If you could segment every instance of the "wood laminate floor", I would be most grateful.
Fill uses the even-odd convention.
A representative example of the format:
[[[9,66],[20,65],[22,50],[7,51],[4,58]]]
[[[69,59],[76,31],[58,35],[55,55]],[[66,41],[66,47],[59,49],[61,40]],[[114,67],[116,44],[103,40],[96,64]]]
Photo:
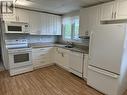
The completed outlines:
[[[66,71],[62,69],[57,66],[51,66],[49,67],[48,67],[36,70],[32,72],[27,73],[20,75],[12,77],[11,78],[7,72],[0,72],[0,95],[104,95],[100,93],[88,86],[87,86],[85,81]],[[127,95],[126,93],[125,95]]]

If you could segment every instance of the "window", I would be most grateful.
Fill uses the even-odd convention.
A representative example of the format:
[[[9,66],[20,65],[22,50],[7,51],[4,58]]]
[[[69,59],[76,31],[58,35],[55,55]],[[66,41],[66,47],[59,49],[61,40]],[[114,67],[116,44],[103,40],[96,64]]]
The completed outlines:
[[[63,19],[63,39],[66,40],[79,40],[79,16],[74,16],[76,17],[68,17]]]

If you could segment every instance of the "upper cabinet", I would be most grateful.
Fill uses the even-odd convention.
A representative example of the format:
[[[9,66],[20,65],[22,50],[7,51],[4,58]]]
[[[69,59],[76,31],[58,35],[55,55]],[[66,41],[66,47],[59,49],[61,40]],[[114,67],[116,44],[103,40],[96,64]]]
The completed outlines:
[[[41,23],[42,30],[41,35],[61,35],[61,27],[62,23],[61,20],[61,16],[60,16],[49,14],[47,14],[45,13],[41,15],[41,19],[42,25]]]
[[[99,12],[100,6],[94,6],[92,7],[86,8],[82,8],[80,11],[80,28],[79,35],[80,37],[84,36],[88,37],[87,36],[89,37],[91,32],[94,28],[95,27],[99,25],[100,23],[100,10]]]
[[[29,11],[20,9],[15,9],[15,11],[13,15],[9,16],[5,15],[7,16],[3,16],[3,20],[6,21],[12,21],[21,22],[25,22],[29,23]]]
[[[110,20],[114,20],[127,19],[127,10],[126,12],[127,6],[127,0],[117,0],[112,2],[106,3],[101,5],[101,21]]]
[[[61,24],[62,26],[61,21],[61,16],[59,16],[50,14],[35,12],[31,11],[29,16],[30,20],[30,27],[31,33],[29,34],[34,35],[61,35]]]
[[[30,11],[29,13],[30,17],[29,15],[30,22],[29,20],[30,28],[30,34],[35,35],[40,35],[41,33],[41,13]]]
[[[113,20],[114,18],[114,2],[110,2],[108,3],[102,4],[100,8],[101,12],[101,20]]]
[[[3,19],[4,21],[8,21],[25,22],[30,24],[30,34],[33,35],[61,35],[61,29],[62,23],[61,16],[51,14],[43,13],[32,11],[25,10],[21,9],[15,9],[15,11],[14,15],[10,17],[4,16]]]
[[[127,0],[117,0],[116,5],[116,19],[127,19]]]
[[[16,9],[15,13],[15,17],[16,21],[21,22],[25,22],[29,23],[29,11],[28,10]]]
[[[88,12],[89,12],[88,8],[84,8],[80,10],[80,23],[79,30],[79,34],[80,38],[82,36],[89,36],[89,31],[88,30],[89,28],[88,23],[88,19],[89,15]]]

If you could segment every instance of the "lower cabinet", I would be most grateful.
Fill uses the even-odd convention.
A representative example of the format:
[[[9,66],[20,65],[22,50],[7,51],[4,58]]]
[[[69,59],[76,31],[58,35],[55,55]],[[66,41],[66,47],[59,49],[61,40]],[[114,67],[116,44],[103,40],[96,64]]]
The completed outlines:
[[[88,59],[88,54],[84,54],[84,55],[81,53],[77,52],[73,52],[69,50],[57,47],[47,47],[43,48],[33,48],[32,51],[32,62],[35,69],[40,68],[51,65],[54,63],[63,68],[69,71],[71,70],[69,69],[74,67],[74,69],[77,68],[75,71],[76,71],[76,70],[81,72],[82,75],[83,73],[83,78],[86,79],[87,79],[87,73],[88,61],[87,63]],[[81,64],[81,65],[79,64],[80,62]]]
[[[32,49],[32,62],[35,69],[38,68],[44,67],[50,65],[52,62],[52,57],[51,59],[52,55],[51,57],[52,51],[53,48],[51,47],[47,47],[45,48],[36,48]]]
[[[55,51],[55,56],[54,60],[56,64],[63,68],[67,70],[69,70],[69,52],[71,51],[61,48],[57,48],[56,46]]]

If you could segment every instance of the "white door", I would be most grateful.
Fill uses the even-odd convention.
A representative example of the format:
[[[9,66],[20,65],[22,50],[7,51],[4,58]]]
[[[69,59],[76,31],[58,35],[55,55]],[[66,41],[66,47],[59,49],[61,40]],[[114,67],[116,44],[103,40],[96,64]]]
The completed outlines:
[[[90,46],[89,61],[89,65],[90,65],[100,68],[113,72],[117,74],[121,73],[120,72],[121,63],[121,59],[123,50],[125,32],[125,28],[124,26],[126,25],[102,25],[101,27],[94,29],[94,31],[91,36],[90,42]]]
[[[108,3],[102,4],[101,7],[101,20],[111,20],[115,17],[113,17],[114,13],[113,14],[114,8],[114,2],[110,2]]]
[[[16,17],[16,21],[25,22],[29,23],[29,11],[21,9],[16,9],[16,14],[15,12]]]
[[[41,13],[37,12],[33,12],[33,11],[29,13],[30,15],[30,34],[35,35],[40,35],[41,33]]]
[[[116,19],[127,19],[127,0],[117,0],[117,4],[116,13]]]
[[[88,31],[89,29],[89,35],[90,37],[91,30],[95,27],[99,26],[100,24],[100,6],[95,6],[88,8],[88,23],[87,21],[88,25],[88,29],[89,27]]]
[[[88,8],[84,8],[80,10],[80,25],[79,30],[80,30],[79,32],[79,36],[89,36],[89,32],[88,27],[89,29],[88,25],[89,27],[89,22],[88,24],[89,20],[88,17],[89,19],[88,15],[89,17],[88,13],[89,14]]]
[[[40,21],[41,25],[41,35],[46,35],[47,31],[47,22],[46,24],[47,19],[47,15],[44,13],[40,13],[41,15],[41,23]]]

